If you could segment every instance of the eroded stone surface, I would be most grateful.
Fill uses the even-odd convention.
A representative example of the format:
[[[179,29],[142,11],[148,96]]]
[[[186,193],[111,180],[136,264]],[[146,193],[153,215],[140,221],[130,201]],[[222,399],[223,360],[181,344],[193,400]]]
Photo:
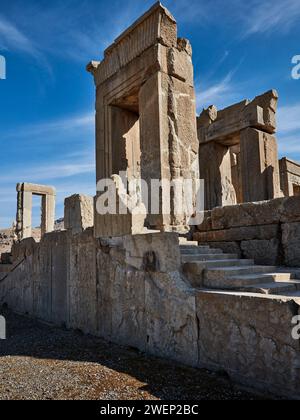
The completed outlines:
[[[243,257],[247,259],[253,259],[257,265],[267,265],[274,266],[282,264],[281,258],[280,251],[280,241],[275,238],[268,240],[261,240],[241,241],[241,248]]]
[[[300,223],[286,223],[282,225],[282,240],[285,260],[287,265],[299,267],[300,265]]]
[[[64,208],[65,210],[64,215],[65,213],[64,219],[65,229],[71,230],[73,234],[79,233],[88,228],[94,226],[94,201],[93,197],[82,195],[77,194],[72,196],[65,199],[65,203]]]
[[[150,191],[152,180],[167,180],[188,179],[194,181],[199,178],[198,145],[196,122],[196,103],[193,77],[192,50],[188,41],[184,39],[177,39],[177,25],[173,17],[161,4],[157,3],[131,27],[126,31],[106,50],[104,60],[100,63],[91,63],[87,69],[93,73],[97,90],[96,99],[97,181],[117,175],[126,170],[129,180],[141,178],[147,182]],[[159,207],[157,214],[144,215],[145,223],[148,228],[164,231],[187,230],[188,222],[191,215],[184,211],[180,215],[175,212],[175,201],[171,189],[164,187],[157,192]],[[142,228],[136,229],[140,222],[129,216],[125,218],[118,208],[117,213],[113,218],[95,213],[95,233],[97,237],[106,236],[121,236],[142,233]],[[171,211],[163,211],[170,199]],[[114,144],[122,144],[117,151]],[[132,150],[136,151],[132,160]],[[115,141],[119,138],[127,141]],[[195,197],[195,190],[190,194]]]
[[[296,388],[300,379],[297,359],[299,350],[299,343],[291,337],[291,318],[299,313],[299,302],[276,299],[260,299],[255,296],[242,297],[238,294],[228,294],[228,295],[198,292],[197,297],[197,311],[200,325],[199,344],[200,361],[216,369],[221,364],[238,380],[247,378],[249,385],[254,379],[261,389],[277,392],[283,389],[287,392]]]
[[[56,193],[55,188],[48,186],[25,183],[19,183],[16,188],[17,190],[17,204],[16,227],[16,234],[19,240],[32,237],[32,195],[37,195],[42,197],[41,208],[41,234],[43,235],[54,230],[55,216],[55,199]]]
[[[280,185],[277,143],[275,136],[276,126],[276,115],[278,96],[277,91],[270,91],[257,97],[251,102],[246,100],[219,111],[214,105],[203,111],[197,120],[198,137],[200,144],[200,177],[205,180],[205,209],[209,210],[219,206],[232,205],[242,202],[261,201],[283,196]]]
[[[191,288],[179,270],[169,272],[147,271],[128,266],[125,261],[126,253],[122,240],[100,242],[94,239],[92,228],[73,236],[68,231],[46,234],[39,244],[33,244],[27,241],[16,246],[15,255],[27,255],[26,259],[12,272],[4,283],[0,283],[0,302],[8,304],[10,308],[48,322],[63,325],[103,337],[114,342],[132,346],[148,353],[163,357],[192,366],[200,366],[218,370],[224,370],[233,378],[244,384],[290,396],[299,396],[299,373],[297,367],[299,352],[299,343],[291,338],[291,318],[298,314],[300,301],[292,299],[235,293],[214,292],[206,293]],[[145,242],[145,252],[151,252],[151,240],[147,249]],[[161,246],[165,241],[165,235],[161,235]],[[159,240],[158,235],[155,239],[157,249]]]

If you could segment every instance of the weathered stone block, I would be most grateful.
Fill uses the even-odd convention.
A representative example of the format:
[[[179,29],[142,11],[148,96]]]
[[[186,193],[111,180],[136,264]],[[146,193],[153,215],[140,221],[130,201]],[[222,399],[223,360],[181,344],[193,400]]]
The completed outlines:
[[[191,57],[185,50],[181,51],[176,48],[171,48],[173,49],[169,49],[169,55],[168,59],[169,67],[169,71],[170,75],[179,79],[183,81],[192,86],[194,85],[194,78],[192,61]]]
[[[300,222],[294,223],[287,223],[282,225],[282,241],[284,253],[285,263],[287,266],[296,267],[300,267]]]
[[[230,376],[234,379],[263,390],[278,393],[283,393],[296,395],[300,378],[299,363],[299,343],[291,337],[291,320],[293,316],[298,314],[298,305],[291,300],[279,298],[278,299],[263,297],[247,296],[240,294],[226,294],[198,292],[196,297],[197,313],[200,327],[199,334],[199,353],[200,365],[215,369],[223,367]]]
[[[213,248],[217,249],[221,249],[224,253],[229,254],[235,254],[240,258],[242,257],[242,253],[239,242],[214,242],[208,244]],[[198,245],[208,245],[205,243],[201,243]]]
[[[205,211],[204,214],[203,218],[203,222],[201,225],[197,226],[197,230],[201,232],[204,232],[212,230],[212,222],[211,211]]]
[[[84,230],[94,225],[94,201],[93,197],[82,195],[77,194],[72,196],[65,199],[65,206],[64,221],[66,230],[71,230],[73,234],[81,233]]]
[[[37,248],[37,244],[34,239],[35,238],[27,238],[19,242],[17,242],[13,244],[12,249],[12,256],[13,262],[17,262],[33,254],[34,250]]]
[[[144,270],[147,272],[162,272],[166,273],[178,270],[181,263],[178,234],[174,233],[159,233],[155,234],[131,235],[124,237],[124,247],[126,250],[126,264],[139,270]]]
[[[211,214],[212,220],[212,228],[216,230],[234,228],[232,227],[253,226],[262,225],[279,224],[282,210],[285,203],[285,198],[276,199],[267,201],[249,203],[245,203],[233,206],[218,207],[212,210]]]
[[[125,266],[116,265],[114,278],[112,283],[111,294],[112,318],[111,322],[112,328],[112,340],[120,344],[133,347],[142,351],[146,351],[147,338],[146,329],[145,287],[145,273],[143,272],[125,268]]]
[[[194,239],[201,243],[210,242],[230,242],[248,240],[259,239],[263,239],[267,240],[275,238],[278,236],[279,226],[277,225],[265,225],[263,226],[248,226],[238,228],[234,228],[223,230],[218,230],[207,232],[199,232],[194,234]]]
[[[300,196],[294,196],[286,198],[283,202],[283,207],[281,211],[281,217],[280,221],[284,223],[295,222],[300,222]]]
[[[280,179],[278,157],[278,152],[277,141],[275,137],[267,133],[251,128],[247,128],[241,132],[240,144],[241,146],[241,163],[243,166],[242,176],[243,192],[243,198],[244,202],[253,202],[282,197],[283,195],[280,188]]]
[[[196,316],[195,297],[193,291],[184,282],[178,272],[178,273],[146,275],[145,280],[145,305],[146,319],[147,351],[151,354],[166,357],[181,363],[186,363],[192,366],[196,366],[198,362],[198,346],[197,342],[198,330],[198,326]]]
[[[68,324],[71,328],[75,328],[79,329],[85,333],[96,334],[97,330],[97,287],[96,264],[96,247],[92,229],[88,229],[80,235],[71,236],[70,243],[69,259],[70,263],[68,277],[68,295],[69,315]]]
[[[214,142],[210,142],[206,143],[200,143],[199,155],[200,175],[201,179],[203,179],[205,183],[205,209],[208,210],[220,206],[232,205],[236,204],[236,194],[232,182],[231,159],[230,151],[228,147]]]
[[[276,238],[269,240],[259,240],[241,241],[241,248],[243,252],[243,258],[250,259],[254,259],[255,263],[261,265],[269,265],[274,266],[283,262],[281,261],[280,248],[280,241]]]

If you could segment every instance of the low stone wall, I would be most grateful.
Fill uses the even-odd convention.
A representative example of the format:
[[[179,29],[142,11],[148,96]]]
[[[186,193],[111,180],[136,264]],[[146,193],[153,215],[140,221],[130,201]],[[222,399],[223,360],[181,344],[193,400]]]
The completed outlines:
[[[80,234],[72,235],[70,231],[55,232],[45,235],[39,244],[32,239],[25,240],[13,247],[15,268],[0,285],[0,304],[6,304],[13,310],[56,325],[62,325],[104,338],[116,343],[134,347],[142,351],[191,366],[225,371],[238,382],[269,392],[300,398],[299,384],[300,376],[299,363],[300,351],[299,342],[291,339],[292,317],[299,313],[300,300],[235,293],[208,292],[194,289],[190,286],[181,272],[177,235],[172,233],[141,235],[102,240],[93,239],[93,229],[89,229]]]
[[[218,369],[222,368],[235,380],[246,385],[253,386],[264,391],[269,390],[281,395],[300,399],[299,385],[300,377],[299,360],[300,352],[299,341],[293,339],[291,333],[292,326],[291,321],[293,317],[300,314],[299,307],[300,299],[295,300],[248,294],[244,295],[236,293],[198,292],[196,300],[199,323],[199,359],[201,364],[212,369]]]
[[[224,252],[235,253],[240,257],[254,259],[257,264],[274,265],[283,265],[291,267],[300,267],[300,197],[289,197],[254,203],[247,203],[233,206],[219,207],[205,213],[205,218],[203,224],[199,226],[194,234],[194,239],[198,241],[202,244],[207,244],[213,247],[222,249]]]

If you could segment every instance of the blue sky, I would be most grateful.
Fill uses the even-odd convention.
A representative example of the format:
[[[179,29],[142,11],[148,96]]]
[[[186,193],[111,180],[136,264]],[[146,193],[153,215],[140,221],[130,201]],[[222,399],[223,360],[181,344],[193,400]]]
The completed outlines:
[[[129,25],[152,5],[154,1],[120,0],[46,0],[0,0],[0,54],[5,57],[7,64],[7,80],[0,80],[0,118],[1,160],[0,183],[0,227],[10,226],[15,217],[16,205],[15,183],[22,181],[54,185],[58,192],[57,217],[63,216],[63,198],[76,192],[91,194],[95,192],[94,136],[93,112],[94,108],[94,88],[92,78],[85,70],[85,65],[92,59],[101,59],[103,50]],[[280,154],[300,161],[300,80],[291,79],[292,57],[300,54],[300,0],[167,0],[163,3],[171,11],[178,21],[180,36],[189,38],[193,46],[198,112],[204,107],[214,104],[221,108],[245,98],[251,98],[275,87],[280,93],[278,135]],[[34,215],[37,224],[37,210]]]

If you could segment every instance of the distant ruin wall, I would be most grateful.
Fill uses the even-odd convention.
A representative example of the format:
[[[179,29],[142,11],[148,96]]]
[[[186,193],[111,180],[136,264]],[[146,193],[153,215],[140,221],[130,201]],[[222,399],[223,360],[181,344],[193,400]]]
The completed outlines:
[[[300,267],[300,197],[286,197],[262,202],[241,204],[233,206],[218,207],[210,211],[205,212],[205,216],[203,224],[199,226],[194,234],[194,239],[198,241],[202,244],[207,244],[215,248],[221,249],[225,252],[238,254],[240,258],[254,259],[257,264],[270,265],[284,265],[290,267]]]
[[[46,234],[39,244],[29,238],[13,247],[14,262],[19,262],[5,280],[0,283],[0,304],[7,304],[12,310],[53,324],[83,331],[123,345],[132,346],[144,352],[188,365],[226,371],[233,378],[241,383],[279,394],[300,398],[299,386],[300,372],[296,362],[300,357],[299,342],[291,338],[291,318],[299,313],[300,300],[269,296],[196,290],[190,287],[181,273],[177,234],[157,234],[129,236],[124,239],[94,240],[92,228],[80,234],[74,235],[67,231]]]

